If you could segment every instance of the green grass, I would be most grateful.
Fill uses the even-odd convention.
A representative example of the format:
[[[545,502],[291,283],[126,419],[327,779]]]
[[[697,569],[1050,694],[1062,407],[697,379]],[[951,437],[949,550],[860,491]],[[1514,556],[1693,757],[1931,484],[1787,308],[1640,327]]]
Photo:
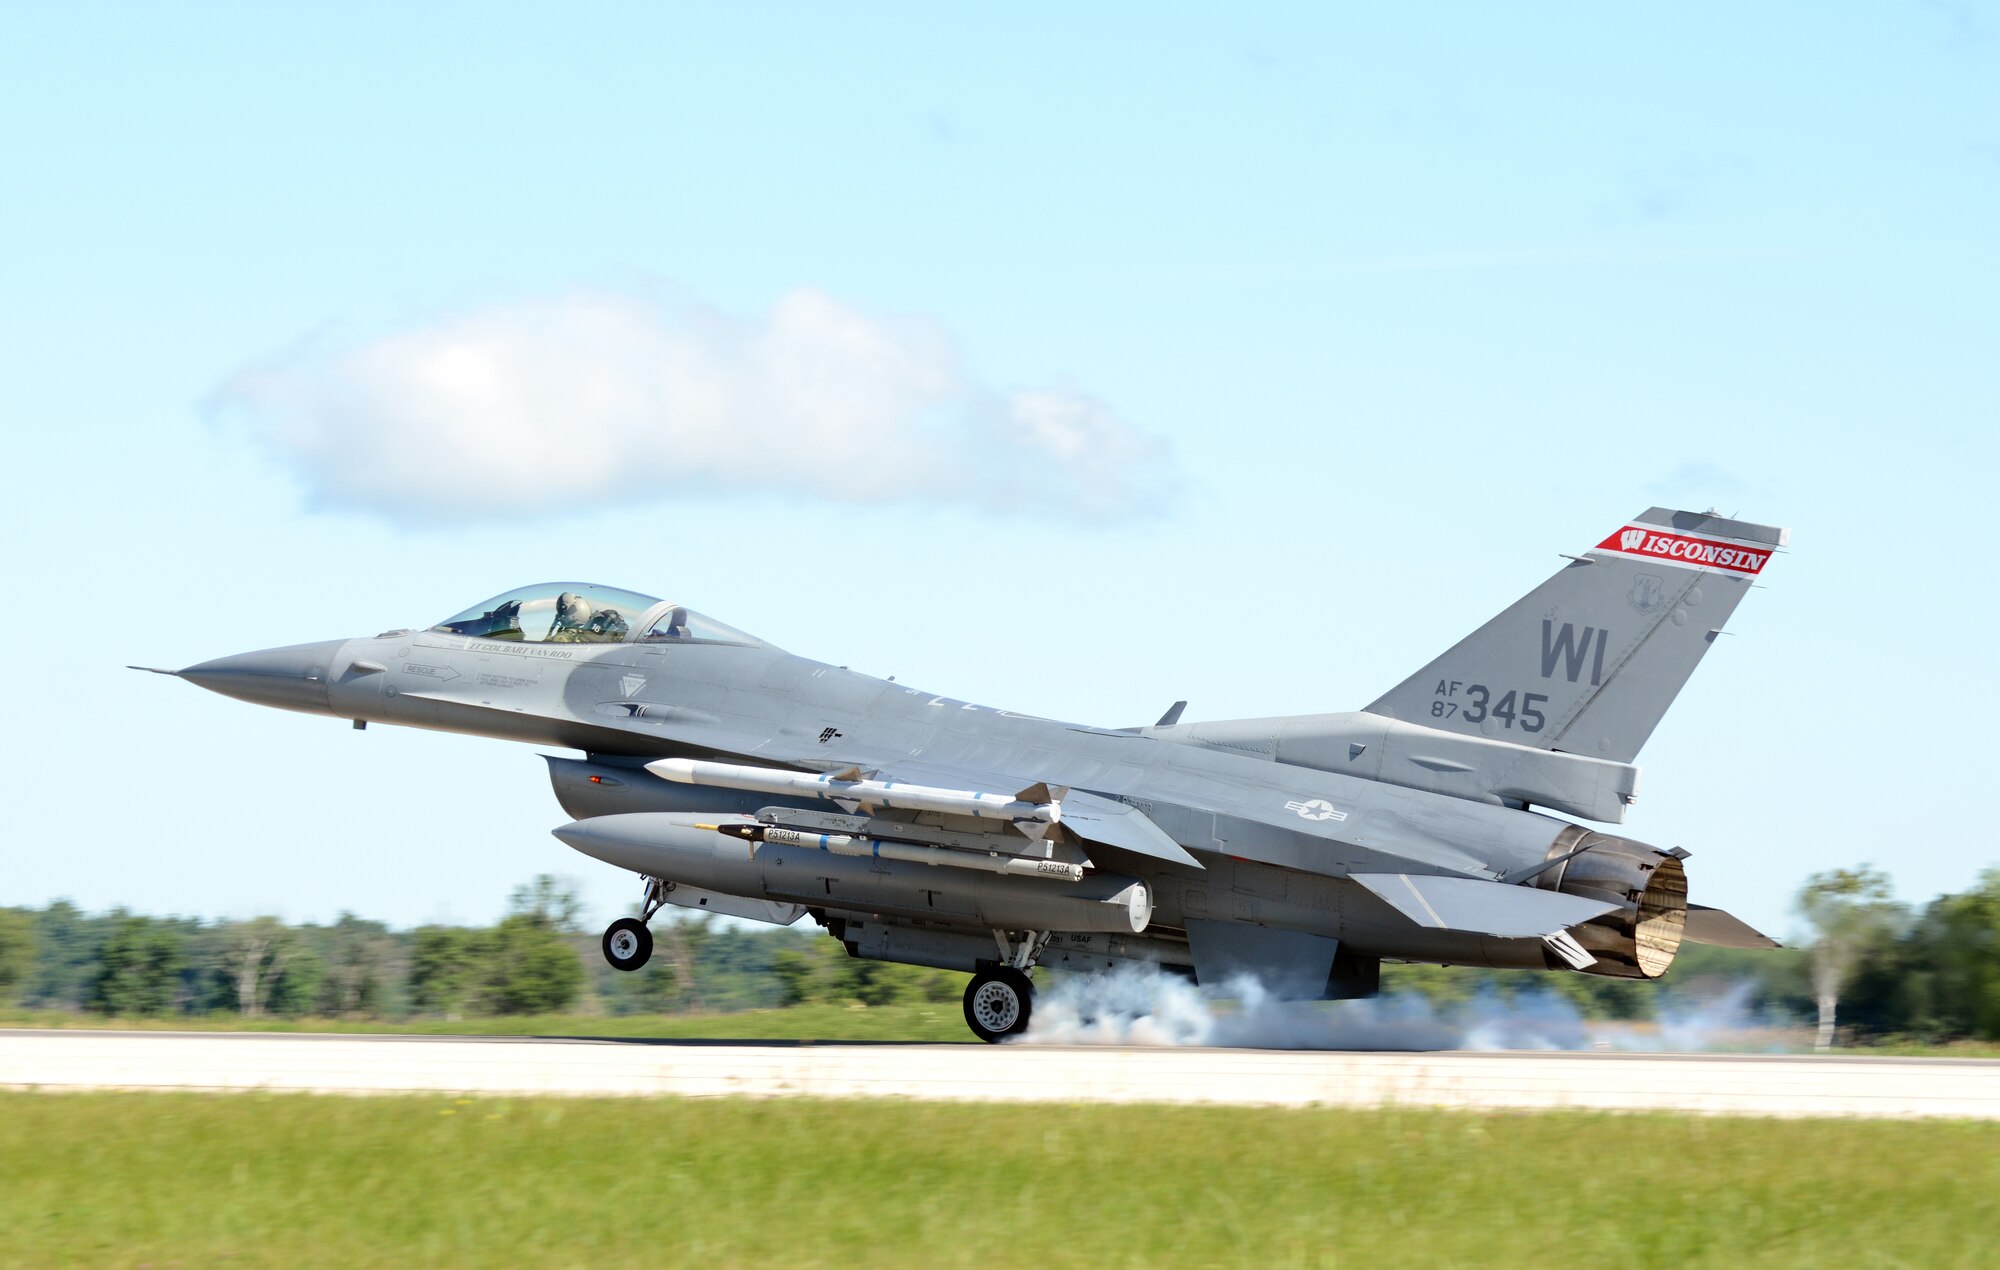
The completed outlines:
[[[2000,1260],[2000,1128],[1983,1124],[1715,1119],[1646,1116],[1072,1106],[980,1106],[903,1102],[622,1100],[0,1093],[0,1265],[972,1265],[989,1266],[1264,1265],[1973,1266]]]
[[[421,1018],[394,1022],[385,1020],[248,1018],[235,1014],[141,1018],[112,1018],[66,1011],[17,1009],[0,1011],[0,1027],[117,1029],[159,1031],[241,1031],[445,1035],[503,1035],[850,1041],[976,1042],[966,1027],[960,1005],[956,1002],[867,1006],[855,1004],[810,1004],[786,1008],[737,1012],[614,1016],[574,1014],[500,1016],[455,1019]]]

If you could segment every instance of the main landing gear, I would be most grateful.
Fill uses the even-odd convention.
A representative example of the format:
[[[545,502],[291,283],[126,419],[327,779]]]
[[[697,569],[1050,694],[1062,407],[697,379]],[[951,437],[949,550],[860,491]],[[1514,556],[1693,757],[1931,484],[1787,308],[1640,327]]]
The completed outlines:
[[[990,1044],[1027,1031],[1033,1004],[1033,986],[1028,974],[1049,937],[1047,932],[1026,931],[1018,942],[1011,939],[1006,931],[994,931],[1000,954],[1000,965],[977,972],[967,986],[963,1001],[964,1016],[973,1033]]]
[[[653,939],[648,924],[652,916],[665,901],[666,889],[659,879],[645,878],[646,888],[642,916],[637,918],[628,917],[615,920],[606,928],[601,942],[604,958],[614,969],[627,972],[635,971],[646,965],[653,952]]]
[[[971,1030],[983,1041],[996,1043],[1026,1030],[1032,1010],[1033,992],[1032,984],[1027,974],[1010,966],[976,973],[967,987],[963,1001],[964,1016]]]

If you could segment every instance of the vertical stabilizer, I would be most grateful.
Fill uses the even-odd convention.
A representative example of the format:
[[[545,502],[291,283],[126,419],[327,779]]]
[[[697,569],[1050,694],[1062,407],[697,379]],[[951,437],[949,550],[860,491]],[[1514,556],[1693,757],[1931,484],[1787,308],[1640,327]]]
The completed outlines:
[[[1700,513],[1653,508],[1614,531],[1582,556],[1368,707],[1368,711],[1443,730],[1627,762],[1633,760],[1740,600],[1788,537],[1788,531]]]

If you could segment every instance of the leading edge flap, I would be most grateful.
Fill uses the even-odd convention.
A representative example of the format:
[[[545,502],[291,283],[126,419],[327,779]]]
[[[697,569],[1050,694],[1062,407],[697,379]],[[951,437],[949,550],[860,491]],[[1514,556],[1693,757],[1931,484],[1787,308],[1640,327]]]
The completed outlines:
[[[1125,851],[1199,869],[1203,867],[1190,853],[1143,813],[1132,807],[1108,798],[1072,790],[1062,803],[1061,824],[1081,838]]]

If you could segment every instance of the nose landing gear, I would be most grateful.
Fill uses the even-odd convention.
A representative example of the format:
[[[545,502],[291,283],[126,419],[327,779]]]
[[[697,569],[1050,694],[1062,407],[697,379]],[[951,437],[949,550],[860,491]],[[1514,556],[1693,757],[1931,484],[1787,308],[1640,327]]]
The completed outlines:
[[[653,938],[647,925],[639,919],[627,917],[618,919],[610,924],[604,932],[602,946],[606,961],[614,968],[621,971],[636,971],[646,964],[653,952]]]
[[[647,922],[665,901],[668,886],[655,878],[647,877],[641,917],[635,918],[628,917],[615,920],[606,928],[601,942],[604,958],[616,970],[628,972],[635,971],[646,965],[653,952],[653,938]]]

